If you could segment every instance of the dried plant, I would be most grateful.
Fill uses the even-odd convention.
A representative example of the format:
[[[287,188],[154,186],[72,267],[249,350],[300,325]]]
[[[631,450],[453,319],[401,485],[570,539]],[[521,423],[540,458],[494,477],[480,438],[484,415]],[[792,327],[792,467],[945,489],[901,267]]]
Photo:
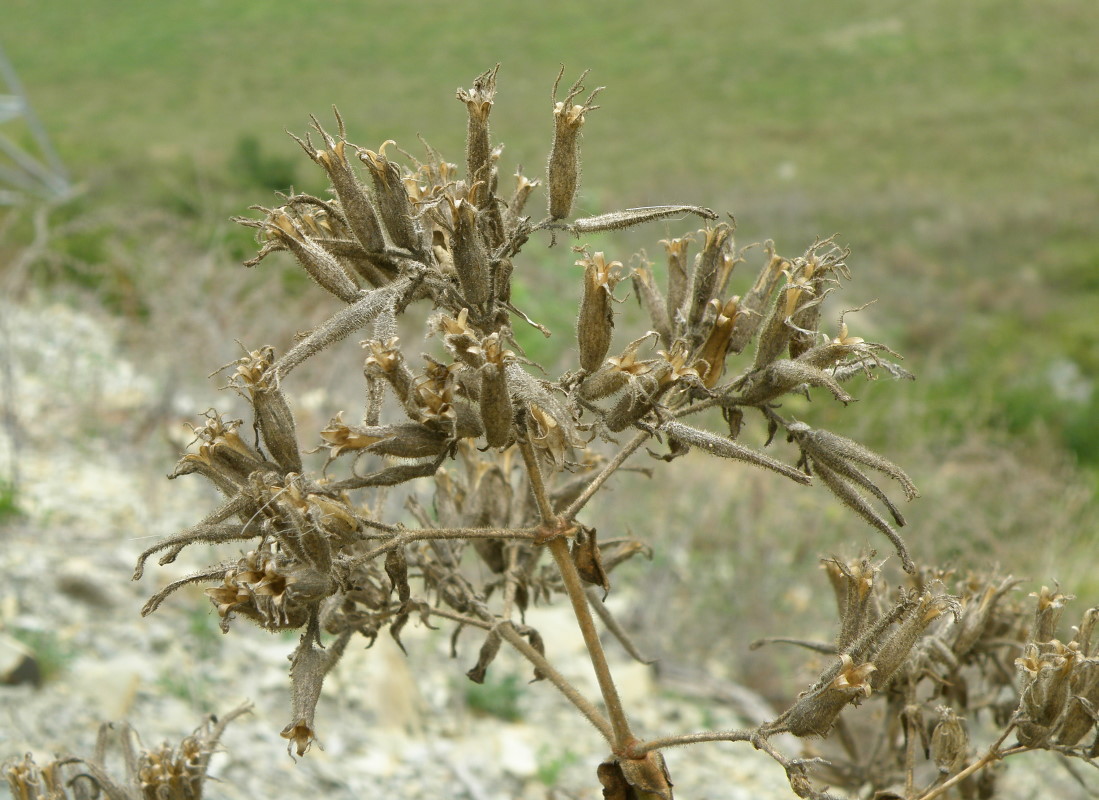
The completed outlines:
[[[212,716],[174,748],[166,743],[151,750],[142,749],[137,734],[130,725],[106,723],[100,727],[94,755],[90,760],[71,756],[58,758],[44,766],[37,765],[29,753],[23,760],[5,764],[2,771],[15,800],[93,800],[104,797],[113,800],[201,800],[210,760],[226,727],[231,721],[250,710],[250,705],[246,704],[233,710],[220,719]],[[112,738],[117,739],[126,773],[124,778],[113,777],[107,772],[106,757]]]
[[[823,394],[847,406],[855,379],[910,377],[887,346],[852,335],[843,316],[833,334],[821,331],[823,302],[850,277],[847,251],[829,238],[786,258],[768,241],[755,279],[741,296],[730,293],[730,277],[752,251],[734,245],[734,226],[705,207],[676,204],[572,218],[580,174],[580,132],[599,89],[582,101],[584,73],[558,102],[559,74],[552,94],[553,139],[547,173],[548,214],[536,223],[525,211],[538,182],[518,173],[510,193],[499,184],[499,157],[488,128],[498,70],[492,68],[456,95],[469,108],[465,171],[429,147],[424,161],[352,144],[337,112],[335,136],[313,118],[313,132],[295,140],[332,181],[329,199],[290,192],[279,206],[236,221],[256,229],[261,248],[249,265],[285,250],[341,308],[282,352],[262,345],[229,365],[228,385],[252,406],[254,438],[243,424],[211,409],[171,477],[198,472],[224,494],[224,503],[196,524],[140,554],[135,579],[154,555],[165,565],[189,545],[248,542],[244,554],[173,582],[147,601],[145,615],[181,586],[202,582],[226,632],[242,616],[271,631],[301,630],[290,668],[292,712],[282,734],[299,756],[318,738],[315,710],[323,681],[356,633],[372,642],[385,629],[397,642],[409,620],[480,632],[483,644],[467,676],[481,683],[502,645],[514,648],[596,728],[610,750],[596,771],[607,798],[672,797],[672,781],[660,752],[668,747],[707,741],[746,741],[781,764],[799,797],[827,798],[824,782],[924,800],[963,786],[963,796],[984,796],[978,772],[1003,756],[1038,747],[1091,760],[1099,685],[1092,609],[1068,646],[1052,638],[1065,597],[1044,591],[1030,632],[1008,596],[1016,580],[969,578],[949,587],[950,576],[917,568],[897,531],[905,517],[882,486],[888,478],[911,500],[918,490],[902,469],[858,442],[791,417],[781,407],[783,396]],[[793,491],[818,479],[843,504],[886,537],[908,576],[908,587],[887,592],[872,556],[824,562],[838,601],[841,626],[833,643],[802,643],[830,658],[819,679],[776,719],[751,729],[644,737],[634,730],[604,653],[592,608],[615,636],[626,636],[603,605],[615,566],[648,548],[635,539],[601,536],[583,521],[584,510],[619,469],[647,445],[649,454],[668,463],[692,449],[768,470]],[[704,228],[664,242],[666,272],[642,258],[624,262],[579,244],[575,368],[552,377],[525,356],[512,326],[543,328],[512,300],[512,276],[528,268],[519,256],[532,237],[576,237],[694,215]],[[365,403],[337,415],[311,439],[327,460],[310,470],[287,395],[294,368],[354,334],[362,338]],[[525,609],[566,594],[598,679],[601,705],[586,697],[556,669]],[[651,332],[615,348],[616,291],[628,279]],[[883,731],[861,744],[841,713],[869,697],[884,699]],[[440,355],[416,355],[417,344],[400,335],[398,320],[413,303],[431,306],[426,333]],[[827,760],[779,752],[776,735],[837,739],[843,747]],[[974,758],[966,734],[967,719],[986,710],[1004,731],[987,752]],[[750,422],[767,431],[764,450],[739,441]]]

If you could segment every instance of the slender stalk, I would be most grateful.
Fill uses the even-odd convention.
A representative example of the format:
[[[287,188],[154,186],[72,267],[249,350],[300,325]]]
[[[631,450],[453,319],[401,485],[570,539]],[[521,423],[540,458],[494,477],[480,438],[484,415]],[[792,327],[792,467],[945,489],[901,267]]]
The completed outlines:
[[[746,741],[752,741],[758,731],[754,729],[735,729],[724,731],[707,731],[696,733],[668,736],[641,742],[630,747],[630,757],[638,758],[649,752],[670,747],[687,745],[704,742],[725,741],[735,742]]]
[[[617,752],[634,739],[625,714],[595,624],[580,576],[572,559],[565,536],[557,535],[550,539],[548,546],[560,573],[593,666],[604,702],[608,711],[613,732],[612,744]],[[552,531],[561,527],[564,520],[555,516],[547,494],[535,452],[528,438],[520,437],[519,445],[529,477],[531,489],[534,494],[545,526]]]
[[[982,757],[938,786],[919,796],[916,800],[931,800],[985,767],[992,762],[1003,758],[1005,754],[1025,751],[1017,748],[1012,748],[1008,751],[1001,752],[999,748],[1015,728],[1015,724],[1011,723],[988,749]]]
[[[632,454],[652,436],[648,431],[641,431],[626,445],[615,456],[589,484],[579,496],[562,512],[561,517],[568,521],[573,520],[577,514],[611,476],[625,461]]]
[[[604,737],[610,744],[614,745],[615,737],[612,727],[604,715],[565,678],[553,667],[551,663],[519,634],[509,622],[503,622],[499,628],[501,637],[507,641],[534,665],[536,669],[548,679],[588,720]]]
[[[480,538],[533,540],[538,535],[538,529],[533,528],[511,529],[489,528],[465,528],[445,529],[423,528],[402,531],[366,553],[354,559],[354,563],[363,563],[415,541],[453,539],[463,540]]]

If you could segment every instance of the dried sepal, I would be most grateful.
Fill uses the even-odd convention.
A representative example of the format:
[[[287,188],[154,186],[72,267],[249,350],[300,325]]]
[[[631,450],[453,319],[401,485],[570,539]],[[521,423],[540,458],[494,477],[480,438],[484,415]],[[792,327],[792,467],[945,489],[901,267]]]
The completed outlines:
[[[580,130],[585,120],[585,114],[600,107],[591,103],[603,87],[596,88],[583,104],[570,104],[584,89],[582,82],[588,71],[584,71],[570,89],[563,101],[557,101],[557,89],[564,72],[563,66],[554,84],[552,95],[554,122],[554,136],[548,163],[547,182],[549,189],[549,216],[555,220],[567,218],[570,214],[580,179],[580,163],[579,148]]]
[[[495,658],[501,645],[502,637],[496,628],[490,630],[479,652],[477,663],[466,673],[470,680],[478,684],[483,684],[489,666]]]
[[[586,582],[602,588],[604,593],[604,600],[610,589],[610,582],[609,577],[602,563],[601,551],[598,545],[595,528],[580,525],[578,529],[571,548],[571,554],[573,562],[581,578]]]
[[[768,242],[766,249],[768,261],[762,268],[750,290],[742,297],[739,307],[742,312],[735,323],[733,332],[730,338],[729,350],[738,354],[742,352],[753,337],[764,320],[763,312],[770,298],[789,265],[789,261],[777,255],[772,243]]]

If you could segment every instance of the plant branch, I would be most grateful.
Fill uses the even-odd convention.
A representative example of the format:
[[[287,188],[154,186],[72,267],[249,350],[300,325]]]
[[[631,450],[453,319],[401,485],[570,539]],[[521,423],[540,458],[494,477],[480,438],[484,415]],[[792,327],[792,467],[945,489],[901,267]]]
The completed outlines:
[[[612,743],[616,751],[626,746],[633,738],[597,631],[580,576],[570,554],[566,538],[561,532],[565,525],[565,520],[554,516],[534,450],[528,437],[524,436],[519,438],[519,445],[528,474],[531,487],[547,530],[551,535],[548,546],[560,573],[593,666],[604,702],[607,708],[613,730]]]
[[[650,438],[652,434],[646,431],[640,431],[630,442],[626,444],[592,481],[587,486],[581,494],[561,513],[561,517],[568,521],[572,521],[578,513],[619,467]]]
[[[498,629],[502,638],[507,641],[532,663],[536,669],[550,681],[588,720],[604,737],[610,745],[614,743],[614,731],[604,715],[586,698],[540,653],[521,636],[507,620],[500,624]]]
[[[1012,748],[1007,751],[1000,751],[1000,747],[1014,729],[1016,723],[1009,724],[998,738],[979,759],[944,782],[921,795],[914,800],[931,800],[993,762],[1001,759],[1006,755],[1024,751],[1031,748]]]

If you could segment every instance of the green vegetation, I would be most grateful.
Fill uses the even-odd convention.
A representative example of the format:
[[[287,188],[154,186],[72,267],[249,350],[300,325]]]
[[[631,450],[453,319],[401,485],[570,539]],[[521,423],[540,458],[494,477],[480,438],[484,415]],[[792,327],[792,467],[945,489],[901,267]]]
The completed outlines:
[[[476,712],[488,715],[509,722],[516,722],[522,719],[520,700],[523,694],[525,679],[513,672],[497,675],[490,673],[482,684],[466,681],[461,684],[468,708]]]

